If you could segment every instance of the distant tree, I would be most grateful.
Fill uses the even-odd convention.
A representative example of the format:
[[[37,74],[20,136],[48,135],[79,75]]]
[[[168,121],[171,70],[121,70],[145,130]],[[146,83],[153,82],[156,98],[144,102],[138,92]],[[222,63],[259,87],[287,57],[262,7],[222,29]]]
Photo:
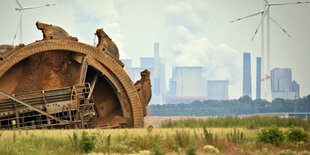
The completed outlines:
[[[149,116],[217,116],[232,115],[230,116],[239,115],[260,113],[283,112],[310,112],[310,95],[307,96],[294,100],[275,99],[271,103],[265,100],[259,99],[252,100],[249,96],[244,96],[237,99],[221,101],[216,100],[194,101],[189,104],[180,103],[182,104],[175,104],[153,105],[149,105],[148,110]]]
[[[238,99],[238,102],[245,103],[252,103],[252,99],[247,95],[243,96]]]

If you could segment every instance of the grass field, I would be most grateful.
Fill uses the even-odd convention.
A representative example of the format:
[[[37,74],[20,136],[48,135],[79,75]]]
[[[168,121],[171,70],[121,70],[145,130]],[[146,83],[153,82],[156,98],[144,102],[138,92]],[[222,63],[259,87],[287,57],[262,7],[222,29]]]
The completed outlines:
[[[1,131],[0,148],[0,154],[82,154],[87,153],[80,149],[81,145],[71,141],[75,132],[79,140],[81,138],[83,131],[89,132],[87,134],[96,136],[95,145],[94,149],[89,152],[96,153],[118,153],[122,154],[129,153],[136,154],[141,151],[146,150],[155,152],[154,149],[159,145],[158,147],[167,154],[177,154],[179,151],[185,153],[192,144],[196,149],[196,154],[204,154],[203,147],[204,146],[211,143],[205,140],[203,129],[199,128],[178,128],[168,129],[157,128],[153,129],[111,129],[101,130],[97,129],[87,130],[31,130],[23,131],[19,130],[11,131]],[[218,148],[221,154],[263,154],[267,152],[270,154],[275,154],[288,149],[298,152],[302,152],[310,149],[310,145],[307,143],[300,145],[287,143],[280,146],[261,144],[257,144],[255,140],[258,130],[253,130],[241,128],[209,128],[208,132],[213,134],[213,140],[212,145]],[[226,135],[233,135],[235,131],[243,134],[243,139],[238,141],[228,140]],[[109,143],[108,139],[109,135],[111,135]],[[77,143],[81,142],[77,140]]]
[[[260,128],[274,126],[281,127],[285,128],[293,126],[302,128],[307,131],[310,130],[310,119],[306,119],[294,117],[287,118],[273,117],[263,117],[259,116],[243,117],[234,117],[228,116],[226,117],[219,117],[204,119],[190,119],[176,120],[170,121],[172,120],[166,120],[162,122],[160,127],[165,128],[200,128],[204,126],[209,127],[217,127],[226,128],[237,127],[241,127],[249,129],[258,129]]]
[[[0,130],[0,154],[195,154],[212,154],[218,151],[218,154],[305,154],[309,154],[310,146],[309,140],[297,142],[293,142],[285,139],[282,143],[278,145],[258,142],[257,135],[261,132],[263,128],[250,129],[245,127],[206,127],[208,128],[201,127],[193,120],[191,120],[193,124],[191,128],[187,127],[179,128],[175,126],[172,128],[155,128],[133,129],[90,129],[84,130],[80,129],[62,130]],[[285,133],[291,130],[287,127],[279,129]],[[309,135],[308,130],[305,134]],[[178,122],[182,124],[183,121]]]

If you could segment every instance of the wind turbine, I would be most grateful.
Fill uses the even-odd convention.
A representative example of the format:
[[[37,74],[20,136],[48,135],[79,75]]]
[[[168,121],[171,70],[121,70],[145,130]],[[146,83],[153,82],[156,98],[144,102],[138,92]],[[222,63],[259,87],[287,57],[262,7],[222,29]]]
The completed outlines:
[[[231,21],[232,22],[238,21],[244,19],[255,16],[261,14],[261,20],[258,26],[253,35],[252,40],[253,41],[257,33],[259,28],[261,27],[262,34],[262,45],[261,49],[262,61],[262,74],[261,82],[264,82],[266,79],[265,85],[267,89],[263,89],[264,85],[262,85],[262,95],[265,95],[265,99],[269,101],[273,100],[272,99],[271,94],[271,87],[270,66],[270,20],[277,26],[285,33],[287,34],[287,36],[291,38],[287,31],[270,16],[270,7],[273,6],[291,5],[294,4],[305,4],[310,3],[310,2],[298,2],[278,3],[269,3],[268,0],[264,0],[264,9],[253,14]],[[267,60],[266,75],[264,72],[265,68],[264,51],[264,22],[266,16],[267,28]]]
[[[18,8],[15,8],[15,11],[19,11],[20,13],[19,19],[15,34],[14,33],[13,43],[11,44],[15,44],[14,43],[19,29],[20,37],[20,42],[21,44],[23,40],[23,36],[22,21],[23,11],[25,10],[29,10],[43,7],[47,7],[57,5],[55,4],[49,4],[37,6],[33,6],[23,7],[22,6],[19,2],[18,0],[15,0],[17,5],[18,5]]]

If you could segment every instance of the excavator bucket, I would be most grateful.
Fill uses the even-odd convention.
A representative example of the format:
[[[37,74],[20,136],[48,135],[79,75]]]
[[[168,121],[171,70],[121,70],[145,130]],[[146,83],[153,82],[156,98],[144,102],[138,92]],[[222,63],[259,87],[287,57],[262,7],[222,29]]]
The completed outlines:
[[[147,113],[146,108],[151,98],[151,93],[150,72],[147,70],[141,73],[141,80],[134,83],[123,69],[124,65],[120,59],[118,49],[116,45],[102,29],[95,31],[99,41],[96,46],[89,45],[79,42],[76,37],[72,37],[64,30],[57,26],[37,22],[36,27],[43,32],[43,39],[27,45],[21,44],[17,46],[7,45],[0,45],[0,129],[23,128],[33,127],[36,128],[68,128],[79,127],[83,128],[132,127],[139,128],[144,126],[144,117]]]

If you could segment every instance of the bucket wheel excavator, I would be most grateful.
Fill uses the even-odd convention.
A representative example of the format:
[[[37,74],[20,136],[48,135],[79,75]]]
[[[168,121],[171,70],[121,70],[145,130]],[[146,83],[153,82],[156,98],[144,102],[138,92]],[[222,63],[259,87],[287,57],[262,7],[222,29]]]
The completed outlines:
[[[151,94],[150,72],[147,70],[141,72],[141,79],[134,83],[123,69],[124,65],[119,58],[119,53],[116,45],[102,29],[97,29],[96,34],[99,40],[97,45],[93,46],[79,42],[76,37],[72,37],[63,29],[57,26],[37,22],[36,27],[43,32],[43,39],[26,45],[22,44],[17,46],[9,45],[0,45],[0,129],[25,128],[71,128],[78,127],[82,128],[133,127],[138,128],[144,126],[144,118],[147,114],[147,106],[151,98]]]

